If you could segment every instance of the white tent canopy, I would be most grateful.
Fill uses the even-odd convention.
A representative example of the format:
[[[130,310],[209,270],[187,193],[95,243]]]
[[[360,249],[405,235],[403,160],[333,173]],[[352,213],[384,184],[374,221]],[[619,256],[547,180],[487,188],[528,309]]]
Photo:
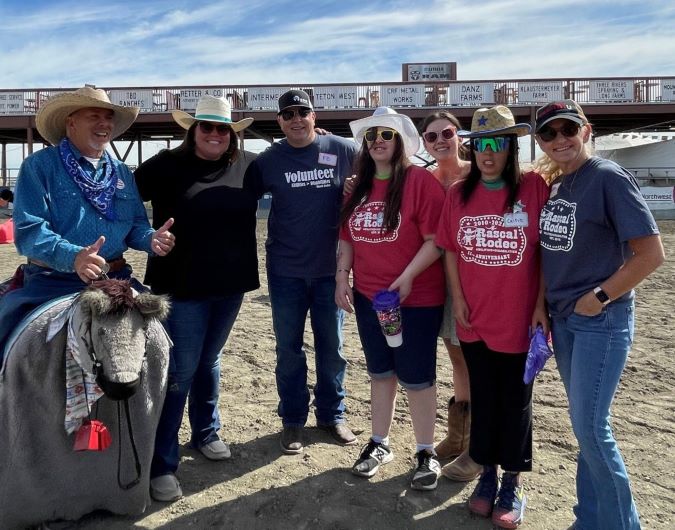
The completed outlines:
[[[650,179],[667,177],[675,178],[675,138],[671,135],[665,136],[630,134],[621,134],[596,138],[595,148],[597,155],[614,161],[630,170],[640,179]]]

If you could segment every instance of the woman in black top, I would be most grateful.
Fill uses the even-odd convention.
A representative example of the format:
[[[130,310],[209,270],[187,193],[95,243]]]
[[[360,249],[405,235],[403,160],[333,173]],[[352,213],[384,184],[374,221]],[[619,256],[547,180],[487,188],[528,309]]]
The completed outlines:
[[[189,394],[189,416],[192,434],[191,444],[210,460],[222,460],[230,457],[230,449],[216,434],[221,426],[217,407],[220,372],[219,354],[226,341],[240,308],[244,293],[259,288],[257,253],[255,239],[257,196],[246,185],[246,170],[255,155],[238,149],[237,133],[250,125],[252,117],[232,123],[229,103],[223,98],[204,96],[199,100],[194,118],[183,111],[173,111],[175,121],[187,130],[184,142],[175,149],[162,151],[139,166],[135,173],[136,182],[143,200],[152,202],[153,224],[160,227],[169,216],[175,219],[172,230],[176,238],[175,248],[168,257],[149,257],[145,281],[155,293],[171,295],[172,310],[167,322],[168,331],[174,344],[171,353],[167,393],[157,433],[151,472],[151,495],[160,501],[175,501],[183,495],[175,475],[179,460],[178,434],[186,400]]]

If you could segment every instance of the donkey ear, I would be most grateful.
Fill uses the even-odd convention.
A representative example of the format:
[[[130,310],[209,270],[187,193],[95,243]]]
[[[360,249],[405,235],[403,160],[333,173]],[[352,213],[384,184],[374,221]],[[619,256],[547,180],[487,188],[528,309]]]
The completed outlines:
[[[106,314],[110,311],[112,306],[110,298],[100,290],[96,289],[87,289],[80,295],[80,302],[82,310],[87,316],[101,316]]]
[[[149,317],[155,317],[163,321],[168,315],[170,310],[170,303],[168,297],[164,295],[156,295],[149,293],[140,293],[135,299],[135,305],[144,316]]]

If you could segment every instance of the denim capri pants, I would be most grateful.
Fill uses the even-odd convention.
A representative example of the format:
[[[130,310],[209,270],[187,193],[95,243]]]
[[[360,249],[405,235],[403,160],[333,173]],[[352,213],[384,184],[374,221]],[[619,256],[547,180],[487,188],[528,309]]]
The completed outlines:
[[[361,293],[354,291],[354,305],[358,330],[365,356],[369,375],[375,379],[396,376],[402,387],[408,390],[422,390],[435,385],[436,375],[436,362],[437,338],[443,316],[443,306],[423,307],[402,307],[402,322],[403,344],[398,347],[390,347],[387,343],[371,301]]]

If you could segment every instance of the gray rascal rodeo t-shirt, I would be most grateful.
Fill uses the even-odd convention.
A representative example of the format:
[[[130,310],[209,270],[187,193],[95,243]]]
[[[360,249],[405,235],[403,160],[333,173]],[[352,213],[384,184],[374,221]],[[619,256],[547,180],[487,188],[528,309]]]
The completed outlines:
[[[551,186],[551,195],[540,216],[540,239],[542,250],[542,263],[549,309],[552,316],[566,316],[572,313],[577,299],[600,284],[620,268],[631,252],[627,242],[633,239],[658,233],[658,227],[641,194],[636,180],[629,172],[612,161],[592,157],[576,171],[564,176]],[[621,299],[628,299],[634,295],[632,291],[625,294]]]

